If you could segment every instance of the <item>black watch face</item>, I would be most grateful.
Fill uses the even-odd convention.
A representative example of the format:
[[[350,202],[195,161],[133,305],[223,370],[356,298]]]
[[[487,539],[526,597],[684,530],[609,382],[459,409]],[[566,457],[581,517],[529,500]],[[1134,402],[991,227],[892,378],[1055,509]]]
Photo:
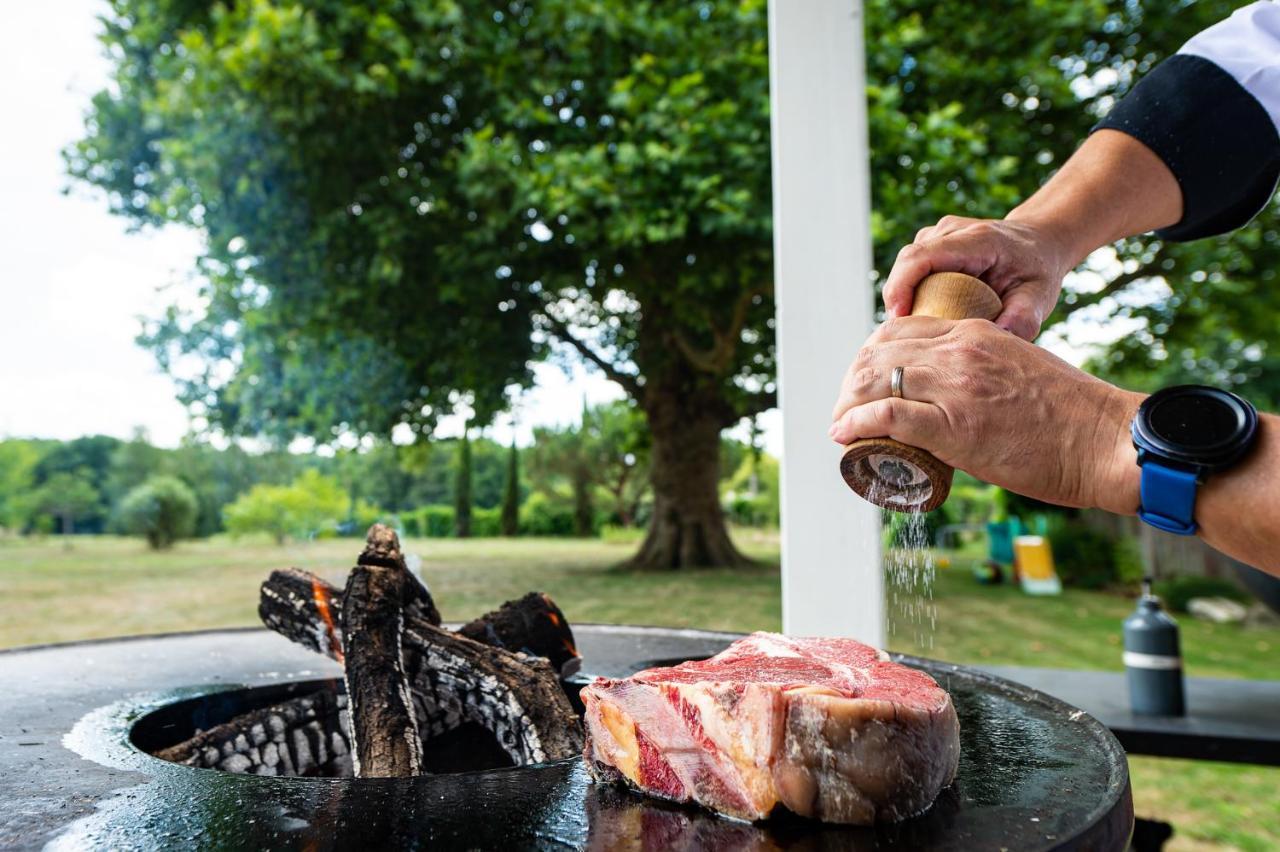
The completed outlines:
[[[1163,441],[1193,449],[1211,448],[1231,440],[1243,425],[1237,409],[1218,397],[1205,395],[1182,395],[1158,402],[1150,409],[1148,423],[1153,433]]]
[[[1232,393],[1210,387],[1189,385],[1167,388],[1154,394],[1143,403],[1134,424],[1135,445],[1158,457],[1202,471],[1212,471],[1234,463],[1253,444],[1258,422],[1256,410],[1244,400]]]

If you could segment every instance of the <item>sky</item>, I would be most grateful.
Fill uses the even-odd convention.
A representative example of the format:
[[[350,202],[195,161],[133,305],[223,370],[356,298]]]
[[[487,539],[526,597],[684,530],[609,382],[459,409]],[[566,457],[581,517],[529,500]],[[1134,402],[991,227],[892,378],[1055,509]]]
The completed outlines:
[[[144,427],[155,444],[174,447],[191,426],[171,381],[158,370],[152,355],[135,344],[143,316],[156,316],[165,305],[191,297],[196,286],[189,275],[202,242],[198,232],[174,227],[129,234],[125,220],[109,215],[103,196],[81,185],[70,187],[60,155],[63,146],[81,136],[83,115],[92,94],[106,86],[108,67],[95,37],[102,0],[52,0],[38,3],[8,3],[0,14],[0,125],[0,282],[0,437],[36,437],[67,439],[92,433],[128,438],[137,427]],[[622,396],[618,388],[591,369],[540,364],[536,369],[537,386],[520,401],[518,441],[528,443],[533,425],[571,423],[586,401],[592,404]],[[1112,323],[1108,332],[1082,315],[1066,329],[1047,337],[1045,345],[1074,363],[1080,364],[1092,345],[1131,329]],[[771,411],[761,418],[765,449],[776,455],[781,451],[780,416]],[[503,443],[511,438],[510,420],[502,420],[489,433]],[[442,422],[440,436],[458,433],[461,421]]]

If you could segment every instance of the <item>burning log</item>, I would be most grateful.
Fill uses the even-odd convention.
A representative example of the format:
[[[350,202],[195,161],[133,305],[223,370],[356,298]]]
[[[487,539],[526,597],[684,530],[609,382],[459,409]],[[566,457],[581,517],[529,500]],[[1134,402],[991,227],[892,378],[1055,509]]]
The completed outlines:
[[[572,632],[562,612],[548,595],[538,592],[531,592],[518,600],[505,602],[499,609],[488,613],[460,627],[458,631],[461,635],[481,643],[546,658],[562,678],[568,678],[577,672],[582,662],[575,645]]]
[[[342,593],[312,574],[295,569],[273,572],[262,587],[259,611],[264,624],[290,639],[343,662],[352,703],[357,773],[417,773],[432,739],[471,723],[488,730],[516,766],[574,756],[582,750],[581,728],[556,674],[575,672],[578,659],[569,625],[550,597],[534,592],[468,624],[458,634],[438,627],[439,617],[427,591],[406,569],[394,532],[376,525]]]
[[[356,777],[412,777],[420,774],[422,746],[401,652],[408,606],[423,589],[406,569],[394,532],[375,524],[369,532],[368,546],[349,575],[345,591],[342,618],[344,673],[350,707],[353,766]]]
[[[342,638],[341,627],[344,593],[314,574],[295,568],[273,571],[260,588],[259,616],[267,627],[308,648],[342,662]],[[546,658],[563,679],[577,673],[581,663],[568,621],[553,600],[543,593],[532,592],[517,600],[506,602],[501,607],[462,626],[457,632],[477,642]],[[406,623],[440,625],[439,616],[428,618],[415,614],[412,605]]]
[[[273,776],[316,775],[328,777],[350,775],[350,744],[341,719],[346,711],[346,697],[326,689],[287,700],[278,704],[243,714],[198,734],[190,739],[155,753],[158,758],[198,768],[218,769],[235,773]]]

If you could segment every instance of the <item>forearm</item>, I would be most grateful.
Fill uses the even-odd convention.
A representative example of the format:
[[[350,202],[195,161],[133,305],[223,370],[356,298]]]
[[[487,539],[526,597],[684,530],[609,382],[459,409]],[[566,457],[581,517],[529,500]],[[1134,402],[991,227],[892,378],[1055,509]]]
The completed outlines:
[[[1093,134],[1043,187],[1006,217],[1010,220],[1032,224],[1061,240],[1067,268],[1074,267],[1097,248],[1122,238],[1172,225],[1182,218],[1182,196],[1177,180],[1162,160],[1144,144],[1122,132],[1103,129]]]
[[[1210,476],[1197,495],[1195,513],[1200,538],[1214,548],[1252,566],[1280,576],[1280,416],[1261,414],[1257,443],[1247,456],[1233,468]],[[1098,491],[1097,507],[1120,514],[1135,515],[1139,505],[1140,473],[1135,450],[1127,433],[1117,439],[1113,474],[1106,486]],[[1122,391],[1123,405],[1135,414],[1145,396]]]

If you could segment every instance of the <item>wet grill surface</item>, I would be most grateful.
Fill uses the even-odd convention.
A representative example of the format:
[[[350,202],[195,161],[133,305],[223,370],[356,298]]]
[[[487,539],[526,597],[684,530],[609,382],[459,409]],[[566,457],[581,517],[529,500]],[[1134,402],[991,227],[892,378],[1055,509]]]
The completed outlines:
[[[207,722],[244,706],[256,694],[243,688],[272,686],[276,696],[336,677],[339,668],[263,630],[215,632],[0,653],[0,679],[11,686],[0,712],[0,847],[110,848],[416,848],[777,849],[1124,849],[1133,822],[1125,757],[1114,737],[1092,718],[1040,693],[970,670],[927,661],[905,660],[930,672],[951,692],[960,718],[962,747],[959,778],[927,813],[893,827],[841,828],[790,818],[752,826],[590,784],[579,760],[534,767],[397,780],[273,778],[196,769],[157,761],[138,747],[160,745],[203,712]],[[709,656],[733,640],[729,634],[575,625],[588,671],[618,677],[657,661]]]

